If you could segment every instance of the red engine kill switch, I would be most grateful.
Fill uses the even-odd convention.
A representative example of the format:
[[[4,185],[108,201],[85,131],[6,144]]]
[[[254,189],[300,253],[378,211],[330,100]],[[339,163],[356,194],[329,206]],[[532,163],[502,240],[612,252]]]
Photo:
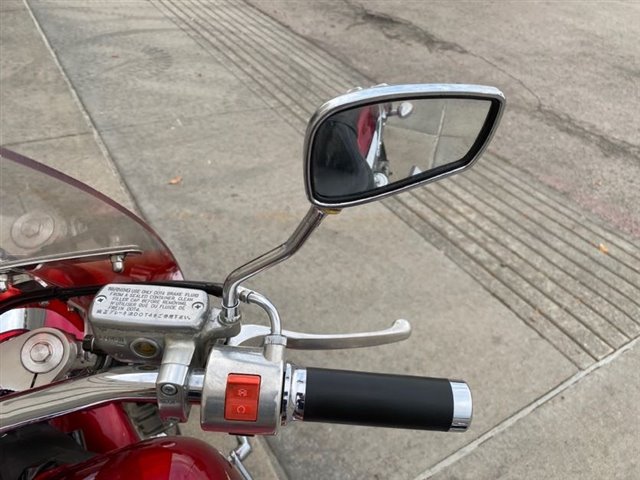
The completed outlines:
[[[225,419],[237,421],[257,421],[261,377],[257,375],[235,374],[228,374],[225,398]]]

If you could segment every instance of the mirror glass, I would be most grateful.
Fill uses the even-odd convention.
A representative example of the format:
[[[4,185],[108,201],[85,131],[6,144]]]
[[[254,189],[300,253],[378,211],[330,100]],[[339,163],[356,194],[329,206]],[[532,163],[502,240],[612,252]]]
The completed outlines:
[[[310,154],[309,180],[313,197],[327,204],[335,203],[373,196],[379,192],[397,189],[441,175],[464,166],[474,159],[486,139],[487,131],[485,127],[492,103],[491,99],[459,98],[424,98],[393,102],[377,103],[341,111],[327,117],[317,129]]]

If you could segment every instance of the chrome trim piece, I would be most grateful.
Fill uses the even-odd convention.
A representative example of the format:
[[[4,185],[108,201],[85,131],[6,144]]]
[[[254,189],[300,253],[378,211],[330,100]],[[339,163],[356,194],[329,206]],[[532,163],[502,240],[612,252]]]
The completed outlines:
[[[188,397],[187,401],[191,404],[199,404],[201,400],[204,387],[204,376],[205,372],[204,369],[192,369],[189,375],[188,384]]]
[[[292,421],[302,421],[304,418],[304,413],[306,394],[307,370],[303,367],[299,367],[288,362],[286,365],[281,416],[281,425],[285,425]]]
[[[330,100],[318,108],[311,118],[307,126],[304,143],[304,163],[305,185],[307,197],[311,204],[318,208],[330,208],[339,209],[375,201],[446,177],[463,171],[472,166],[482,154],[489,143],[499,123],[505,104],[504,94],[498,88],[487,86],[459,84],[403,84],[405,85],[378,86],[351,92]],[[482,98],[499,102],[499,108],[494,123],[483,144],[473,159],[467,165],[398,189],[379,193],[366,198],[344,202],[326,203],[314,198],[312,194],[311,181],[311,149],[315,135],[319,127],[329,116],[344,110],[376,102],[391,102],[399,100],[412,100],[443,97],[458,98]]]
[[[32,257],[27,259],[4,262],[0,263],[0,272],[10,271],[15,269],[47,263],[74,260],[87,260],[95,258],[98,259],[102,257],[110,257],[115,255],[140,254],[143,252],[138,245],[127,245],[116,247],[108,247],[68,253],[64,253],[48,255],[44,255],[39,257]]]
[[[306,368],[299,368],[294,370],[292,378],[292,388],[291,392],[292,406],[292,420],[304,420],[304,412],[306,396],[306,392],[307,372]]]
[[[264,337],[264,341],[263,354],[266,359],[271,362],[282,362],[285,356],[287,340],[285,336],[279,335],[268,335]]]
[[[453,398],[453,416],[450,431],[463,432],[467,430],[471,423],[473,411],[472,398],[470,388],[465,382],[457,381],[450,381]]]
[[[289,258],[296,253],[325,217],[327,213],[320,209],[311,207],[294,232],[284,243],[238,268],[229,274],[223,285],[222,309],[220,313],[220,322],[224,324],[236,323],[240,318],[240,314],[238,306],[238,295],[237,290],[241,283],[261,272]]]
[[[287,424],[288,420],[288,414],[291,395],[291,381],[294,365],[286,361],[285,365],[281,407],[280,418],[280,425],[283,426]]]
[[[407,320],[398,319],[389,328],[377,331],[341,334],[312,334],[283,330],[282,334],[287,340],[287,347],[293,349],[326,350],[360,348],[383,345],[393,343],[407,339],[411,334],[411,325]],[[269,331],[268,327],[260,325],[243,325],[240,333],[229,340],[229,345],[240,345],[251,340],[268,335]]]
[[[14,330],[31,330],[45,326],[46,310],[39,308],[15,308],[0,315],[0,334]]]

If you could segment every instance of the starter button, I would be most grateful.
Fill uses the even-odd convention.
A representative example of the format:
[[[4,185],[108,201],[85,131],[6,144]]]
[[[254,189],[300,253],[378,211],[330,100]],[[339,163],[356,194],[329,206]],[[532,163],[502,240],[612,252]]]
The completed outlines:
[[[258,407],[261,377],[257,375],[235,374],[228,374],[225,398],[225,420],[248,421],[257,421]]]

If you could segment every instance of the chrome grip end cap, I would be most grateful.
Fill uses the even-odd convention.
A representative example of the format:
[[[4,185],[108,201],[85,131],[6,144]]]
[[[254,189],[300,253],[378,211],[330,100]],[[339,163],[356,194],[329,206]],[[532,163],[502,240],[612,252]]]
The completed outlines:
[[[471,423],[473,411],[472,399],[471,392],[468,385],[464,382],[460,381],[450,381],[453,398],[453,416],[450,431],[455,432],[463,432],[467,430]]]

